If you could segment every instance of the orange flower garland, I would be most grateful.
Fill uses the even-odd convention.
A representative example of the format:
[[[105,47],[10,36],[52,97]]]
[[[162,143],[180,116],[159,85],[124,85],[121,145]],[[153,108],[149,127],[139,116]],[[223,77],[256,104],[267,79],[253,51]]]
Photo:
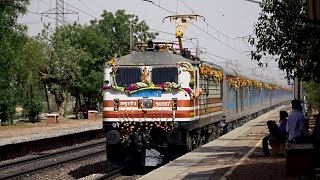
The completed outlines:
[[[216,80],[217,82],[221,82],[221,81],[223,78],[223,72],[221,70],[217,70],[212,67],[205,65],[199,65],[199,68],[200,72],[199,72],[201,77],[207,78],[211,78]]]
[[[227,80],[228,83],[232,88],[237,89],[240,87],[248,87],[263,88],[271,90],[276,89],[285,89],[285,88],[277,86],[278,85],[272,84],[259,82],[256,80],[252,80],[243,78],[235,77],[228,77]]]

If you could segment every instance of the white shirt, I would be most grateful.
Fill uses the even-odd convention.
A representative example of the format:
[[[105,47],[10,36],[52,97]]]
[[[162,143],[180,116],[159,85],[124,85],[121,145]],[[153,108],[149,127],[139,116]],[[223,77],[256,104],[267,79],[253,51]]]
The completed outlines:
[[[287,124],[286,126],[286,130],[289,134],[289,138],[287,139],[291,140],[297,137],[299,137],[307,134],[306,128],[305,125],[305,118],[302,112],[302,111],[297,110],[293,110],[290,114],[288,118]]]

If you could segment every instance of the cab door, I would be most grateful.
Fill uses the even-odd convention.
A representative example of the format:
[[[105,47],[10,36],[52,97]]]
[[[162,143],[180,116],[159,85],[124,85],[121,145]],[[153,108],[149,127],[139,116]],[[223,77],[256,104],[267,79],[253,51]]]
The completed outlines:
[[[201,94],[198,98],[194,98],[194,116],[196,120],[199,119],[200,119],[200,102]],[[195,73],[195,81],[193,89],[193,92],[195,92],[200,88],[199,85],[199,79],[198,70],[196,70]]]

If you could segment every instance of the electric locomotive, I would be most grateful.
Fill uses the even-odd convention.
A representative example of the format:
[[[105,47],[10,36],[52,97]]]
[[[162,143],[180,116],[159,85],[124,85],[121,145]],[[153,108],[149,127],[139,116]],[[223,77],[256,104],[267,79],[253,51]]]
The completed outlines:
[[[132,163],[141,166],[156,166],[167,162],[210,141],[239,126],[263,112],[280,103],[290,99],[290,93],[284,94],[288,91],[275,85],[252,80],[238,74],[234,71],[226,69],[212,63],[202,61],[190,55],[187,49],[183,57],[160,43],[149,43],[148,48],[138,50],[126,56],[111,60],[106,64],[104,78],[103,124],[107,134],[107,152],[108,160],[117,164]]]
[[[107,161],[120,165],[153,166],[158,166],[176,158],[226,133],[274,107],[291,99],[291,92],[287,89],[273,83],[242,75],[233,69],[222,67],[211,62],[202,61],[196,56],[191,55],[190,51],[182,47],[181,39],[186,26],[178,25],[176,35],[179,40],[179,47],[178,52],[172,43],[152,42],[138,44],[136,50],[125,56],[118,58],[114,58],[106,63],[104,71],[103,102],[103,126],[106,132],[107,148]],[[187,19],[196,19],[199,15],[178,15],[168,17],[174,20],[181,19],[181,23],[188,23]]]

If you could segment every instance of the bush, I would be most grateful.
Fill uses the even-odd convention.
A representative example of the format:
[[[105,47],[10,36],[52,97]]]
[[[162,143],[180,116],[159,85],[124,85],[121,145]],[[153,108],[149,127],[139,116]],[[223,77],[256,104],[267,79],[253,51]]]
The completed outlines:
[[[320,84],[315,82],[305,82],[303,85],[303,87],[305,91],[307,99],[309,102],[310,103],[311,103],[313,108],[320,108]]]
[[[32,98],[34,99],[28,100],[24,103],[24,108],[28,115],[29,119],[32,122],[36,122],[34,121],[39,120],[39,116],[37,115],[39,115],[43,108],[43,106],[40,100],[36,98]]]
[[[14,115],[15,111],[15,107],[13,102],[9,101],[3,101],[1,102],[0,103],[0,118],[2,123],[5,122],[9,123],[10,124],[11,124],[13,119],[12,119]]]

